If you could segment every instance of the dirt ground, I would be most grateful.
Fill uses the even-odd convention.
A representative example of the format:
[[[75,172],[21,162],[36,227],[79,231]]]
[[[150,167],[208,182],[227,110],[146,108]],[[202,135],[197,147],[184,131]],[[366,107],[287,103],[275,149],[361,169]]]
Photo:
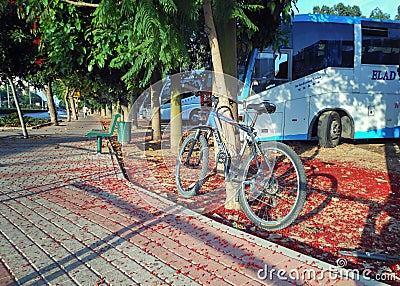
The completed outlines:
[[[326,162],[334,161],[337,162],[345,162],[368,169],[371,169],[381,171],[386,171],[390,173],[400,173],[400,140],[392,140],[366,141],[359,141],[346,143],[342,143],[335,148],[320,148],[317,144],[317,142],[304,142],[300,141],[292,142],[286,142],[304,159],[311,159],[316,158]]]

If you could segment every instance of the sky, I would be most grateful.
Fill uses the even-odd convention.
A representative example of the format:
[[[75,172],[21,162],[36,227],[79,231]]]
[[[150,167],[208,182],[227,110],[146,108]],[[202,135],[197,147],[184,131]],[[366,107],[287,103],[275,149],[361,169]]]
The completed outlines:
[[[298,0],[296,7],[297,6],[299,10],[299,14],[307,14],[312,12],[314,6],[318,6],[322,7],[324,5],[331,7],[339,3],[343,3],[346,6],[353,6],[355,5],[360,7],[362,15],[369,17],[371,12],[378,6],[382,12],[389,14],[391,19],[394,19],[395,15],[397,15],[397,8],[400,4],[400,0],[379,0],[381,1],[373,0],[328,0],[323,1],[313,0]]]

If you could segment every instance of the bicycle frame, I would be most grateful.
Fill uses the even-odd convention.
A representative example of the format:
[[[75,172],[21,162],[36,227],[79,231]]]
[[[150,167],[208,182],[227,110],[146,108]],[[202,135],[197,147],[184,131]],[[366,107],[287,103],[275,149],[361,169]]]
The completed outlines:
[[[218,156],[225,156],[222,158],[229,161],[224,166],[224,172],[227,177],[230,173],[230,164],[231,156],[226,146],[221,137],[218,125],[222,122],[226,123],[245,132],[247,136],[246,137],[247,144],[243,144],[243,145],[238,155],[239,160],[242,160],[247,146],[251,146],[254,158],[262,151],[258,148],[258,144],[252,144],[256,142],[256,135],[253,128],[258,115],[257,113],[250,126],[243,125],[237,122],[231,118],[218,112],[222,109],[228,109],[231,113],[231,109],[227,106],[221,106],[215,110],[214,108],[209,111],[206,123],[205,125],[201,125],[195,128],[196,130],[196,134],[195,138],[198,139],[202,131],[206,131],[207,135],[204,137],[208,140],[210,133],[212,133],[219,150]],[[194,141],[189,152],[192,153],[194,146],[195,142]],[[258,165],[258,160],[256,160],[256,161]],[[217,162],[217,164],[222,162]]]

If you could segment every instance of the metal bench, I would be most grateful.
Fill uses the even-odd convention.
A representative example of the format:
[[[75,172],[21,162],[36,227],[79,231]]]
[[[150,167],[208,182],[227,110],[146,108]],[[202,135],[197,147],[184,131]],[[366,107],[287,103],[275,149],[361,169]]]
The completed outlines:
[[[97,137],[97,153],[99,154],[101,153],[102,145],[102,139],[103,137],[107,137],[107,138],[113,135],[115,128],[117,124],[117,121],[120,116],[120,114],[115,114],[113,117],[113,118],[110,125],[109,131],[107,132],[104,130],[96,130],[94,129],[90,131],[87,135],[89,138],[92,137]]]

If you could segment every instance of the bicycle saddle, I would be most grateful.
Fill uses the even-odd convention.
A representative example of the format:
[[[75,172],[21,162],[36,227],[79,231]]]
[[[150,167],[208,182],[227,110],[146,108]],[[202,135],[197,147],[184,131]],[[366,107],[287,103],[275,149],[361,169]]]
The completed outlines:
[[[276,108],[276,105],[268,101],[262,101],[264,102],[248,104],[247,107],[247,109],[252,109],[256,111],[257,111],[257,113],[261,114],[265,112],[265,110],[270,114],[275,112]]]

